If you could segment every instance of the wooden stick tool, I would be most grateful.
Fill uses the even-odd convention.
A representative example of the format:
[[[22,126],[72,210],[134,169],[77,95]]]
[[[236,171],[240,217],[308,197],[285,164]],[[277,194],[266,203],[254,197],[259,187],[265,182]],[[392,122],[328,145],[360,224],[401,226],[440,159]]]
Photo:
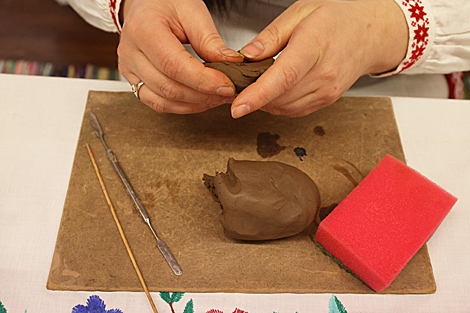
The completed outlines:
[[[111,201],[97,165],[90,147],[88,144],[86,144],[87,150],[99,181],[109,207],[126,249],[133,265],[141,284],[146,294],[151,306],[154,313],[158,313],[158,312],[149,291],[142,275],[132,252],[125,235],[121,225]]]

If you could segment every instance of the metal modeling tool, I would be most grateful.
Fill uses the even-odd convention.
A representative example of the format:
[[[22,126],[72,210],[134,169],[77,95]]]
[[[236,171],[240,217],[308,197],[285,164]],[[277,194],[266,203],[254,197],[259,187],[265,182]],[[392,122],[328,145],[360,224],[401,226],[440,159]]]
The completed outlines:
[[[101,175],[90,147],[87,142],[86,146],[92,163],[99,181],[112,215],[120,234],[129,256],[139,279],[148,299],[154,313],[158,313],[158,312],[152,298],[147,286],[133,254],[128,242],[121,225],[115,211]]]
[[[118,161],[116,156],[108,147],[104,139],[104,133],[95,115],[90,111],[89,116],[90,122],[94,129],[96,134],[100,139],[103,145],[106,150],[109,161],[110,160],[122,181],[128,193],[134,202],[137,208],[145,222],[149,227],[157,241],[157,245],[162,254],[176,275],[182,275],[182,270],[178,263],[168,247],[157,235],[152,226],[147,212],[137,196],[128,179],[122,169]]]

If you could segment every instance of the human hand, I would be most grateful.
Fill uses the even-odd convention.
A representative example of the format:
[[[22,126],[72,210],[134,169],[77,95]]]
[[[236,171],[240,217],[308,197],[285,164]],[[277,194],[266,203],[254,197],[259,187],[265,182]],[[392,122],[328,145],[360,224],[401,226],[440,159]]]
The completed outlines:
[[[120,73],[132,84],[136,84],[140,81],[146,83],[139,89],[139,96],[141,100],[156,111],[172,113],[194,113],[201,112],[224,103],[230,103],[234,100],[235,88],[230,79],[220,72],[206,67],[184,49],[183,43],[189,43],[202,59],[209,62],[219,62],[223,61],[238,62],[243,61],[243,56],[234,50],[228,49],[216,30],[210,14],[202,0],[126,0],[123,7],[124,11],[124,22],[118,50]]]
[[[382,73],[393,69],[398,66],[405,56],[408,42],[408,31],[405,18],[398,5],[392,0],[327,1],[317,0],[301,0],[296,2],[268,26],[255,38],[240,51],[249,60],[261,60],[275,55],[284,49],[272,66],[251,85],[238,95],[232,104],[232,117],[237,118],[259,109],[278,115],[294,117],[307,115],[336,101],[360,76],[370,73]]]

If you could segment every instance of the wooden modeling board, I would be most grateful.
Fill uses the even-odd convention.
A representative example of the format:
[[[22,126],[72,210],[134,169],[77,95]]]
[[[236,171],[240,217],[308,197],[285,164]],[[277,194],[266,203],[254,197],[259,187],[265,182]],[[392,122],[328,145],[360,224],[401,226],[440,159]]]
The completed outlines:
[[[138,101],[131,93],[92,92],[89,96],[81,130],[47,286],[54,290],[119,291],[142,291],[141,286],[116,227],[88,155],[85,144],[90,145],[132,250],[150,291],[266,293],[375,293],[323,253],[313,241],[316,225],[295,237],[265,242],[240,242],[226,237],[219,221],[221,209],[204,185],[202,179],[204,173],[225,172],[228,158],[248,160],[276,160],[295,166],[307,173],[317,184],[321,193],[322,212],[335,207],[387,153],[403,161],[404,156],[390,99],[345,97],[328,107],[302,118],[289,118],[256,112],[237,120],[231,119],[229,105],[192,115],[158,114]],[[92,110],[104,129],[106,143],[116,154],[129,179],[149,214],[154,228],[170,248],[182,267],[183,275],[175,276],[156,247],[156,242],[125,190],[89,122],[88,114]],[[425,245],[383,293],[434,293],[436,288],[428,252]]]

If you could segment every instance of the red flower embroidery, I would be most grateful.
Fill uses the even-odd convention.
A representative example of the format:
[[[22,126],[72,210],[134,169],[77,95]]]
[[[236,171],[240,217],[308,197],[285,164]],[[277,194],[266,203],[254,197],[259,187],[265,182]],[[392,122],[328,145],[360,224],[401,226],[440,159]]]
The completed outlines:
[[[418,25],[417,29],[414,30],[415,36],[414,35],[414,40],[419,43],[424,42],[425,42],[428,36],[429,36],[428,31],[429,31],[429,27],[425,27],[427,26],[423,24],[424,25]]]
[[[420,46],[416,49],[412,51],[412,57],[411,55],[410,60],[415,60],[415,61],[419,59],[424,53],[425,47],[423,44],[422,46]]]
[[[418,23],[421,19],[424,21],[424,17],[426,14],[424,11],[424,7],[422,6],[420,6],[416,3],[415,5],[411,5],[410,9],[407,10],[410,12],[411,12],[411,19],[415,19]]]
[[[430,22],[425,8],[420,0],[402,0],[401,5],[407,9],[403,12],[409,14],[410,23],[409,25],[411,34],[415,36],[410,37],[411,41],[409,45],[409,49],[408,58],[399,66],[398,73],[399,73],[409,68],[418,62],[424,54],[429,42],[429,36]]]

